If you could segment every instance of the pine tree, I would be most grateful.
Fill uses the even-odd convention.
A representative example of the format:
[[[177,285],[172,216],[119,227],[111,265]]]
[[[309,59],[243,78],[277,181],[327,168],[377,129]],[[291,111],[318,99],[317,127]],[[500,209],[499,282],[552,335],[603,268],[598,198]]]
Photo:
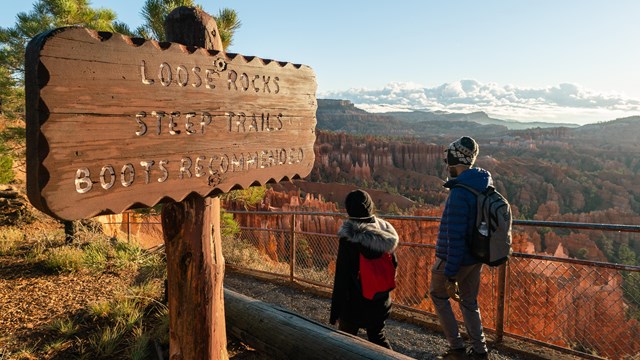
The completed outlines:
[[[146,22],[135,30],[135,34],[139,37],[161,41],[165,41],[164,24],[165,19],[172,10],[180,6],[195,7],[201,7],[195,4],[193,0],[147,0],[144,5],[141,14]],[[225,8],[220,10],[217,16],[214,16],[222,42],[223,48],[226,49],[232,44],[232,39],[235,31],[242,25],[235,10]]]
[[[15,26],[5,28],[0,27],[0,111],[10,117],[24,114],[24,55],[27,44],[37,34],[60,27],[77,25],[96,30],[120,33],[124,35],[155,39],[160,41],[164,39],[164,21],[169,12],[179,6],[196,6],[192,0],[146,0],[141,13],[146,22],[134,31],[130,30],[129,26],[121,22],[116,21],[116,13],[112,10],[104,8],[92,8],[89,4],[89,0],[39,0],[34,3],[32,11],[17,13]],[[219,13],[217,22],[225,50],[231,43],[234,32],[239,28],[241,24],[234,10],[222,9]]]
[[[116,15],[112,10],[90,8],[88,0],[39,0],[34,3],[33,8],[30,12],[22,12],[16,15],[16,24],[12,27],[0,28],[0,69],[0,93],[2,104],[2,110],[9,115],[24,113],[24,56],[26,47],[31,38],[42,32],[63,26],[78,25],[104,31],[114,31],[114,23]]]

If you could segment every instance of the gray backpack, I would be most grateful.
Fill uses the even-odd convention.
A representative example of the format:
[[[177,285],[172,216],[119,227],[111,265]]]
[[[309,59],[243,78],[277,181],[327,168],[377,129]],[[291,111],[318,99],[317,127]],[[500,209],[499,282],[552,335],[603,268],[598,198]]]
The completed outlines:
[[[490,266],[497,266],[505,263],[512,252],[512,236],[511,232],[512,222],[512,212],[508,201],[492,186],[487,187],[484,191],[480,192],[464,184],[457,184],[453,186],[463,188],[473,193],[477,199],[477,213],[475,230],[469,245],[472,254],[484,263]]]

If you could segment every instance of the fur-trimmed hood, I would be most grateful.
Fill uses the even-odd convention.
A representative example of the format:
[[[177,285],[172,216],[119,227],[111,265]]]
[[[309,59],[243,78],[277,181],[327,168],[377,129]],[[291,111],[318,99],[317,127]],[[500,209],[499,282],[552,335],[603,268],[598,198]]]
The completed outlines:
[[[346,238],[351,242],[359,243],[364,247],[368,248],[377,252],[383,252],[390,253],[394,252],[399,242],[399,237],[393,226],[385,220],[375,217],[375,222],[371,223],[359,222],[351,220],[345,220],[338,233],[339,236]]]

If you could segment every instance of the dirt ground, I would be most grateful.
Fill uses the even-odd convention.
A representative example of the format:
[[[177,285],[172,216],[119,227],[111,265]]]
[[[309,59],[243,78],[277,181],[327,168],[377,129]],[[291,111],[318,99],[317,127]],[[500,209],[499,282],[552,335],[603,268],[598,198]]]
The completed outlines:
[[[225,288],[235,291],[270,304],[290,310],[318,322],[328,325],[330,300],[326,291],[305,286],[293,286],[289,283],[277,278],[266,277],[260,274],[248,274],[228,267],[225,276]],[[392,319],[387,321],[386,332],[394,351],[421,360],[434,359],[448,348],[443,334],[439,330],[439,326],[433,318],[414,314],[395,309]],[[494,343],[492,336],[487,334],[490,350],[490,359],[502,360],[506,359],[529,360],[550,359],[559,360],[580,359],[576,357],[532,344],[505,338],[501,344]],[[366,339],[366,334],[361,330],[359,336]],[[252,359],[270,359],[263,357],[257,357]]]
[[[133,283],[136,273],[104,273],[97,276],[85,273],[51,274],[29,261],[19,251],[11,256],[0,255],[0,360],[19,359],[67,359],[58,355],[51,355],[44,351],[36,350],[53,340],[55,335],[50,326],[55,319],[61,319],[79,314],[90,304],[111,299],[116,294],[120,294]],[[230,337],[227,348],[231,359],[246,360],[267,359],[236,339]],[[21,354],[22,349],[29,349],[30,355]]]
[[[108,299],[130,285],[136,274],[102,274],[98,276],[87,274],[68,274],[50,275],[20,256],[0,256],[0,360],[12,359],[11,354],[15,354],[19,349],[43,343],[51,339],[52,335],[48,327],[52,320],[76,313],[91,303]],[[330,302],[325,293],[306,287],[294,286],[277,279],[260,278],[228,268],[225,275],[225,288],[292,311],[322,323],[327,324]],[[398,312],[388,323],[387,334],[395,351],[419,359],[433,359],[446,349],[446,342],[432,320]],[[491,359],[576,359],[573,357],[529,344],[509,340],[501,344],[491,344]],[[236,339],[229,337],[228,349],[231,360],[269,360],[268,356],[259,353]],[[39,354],[45,360],[47,354]]]

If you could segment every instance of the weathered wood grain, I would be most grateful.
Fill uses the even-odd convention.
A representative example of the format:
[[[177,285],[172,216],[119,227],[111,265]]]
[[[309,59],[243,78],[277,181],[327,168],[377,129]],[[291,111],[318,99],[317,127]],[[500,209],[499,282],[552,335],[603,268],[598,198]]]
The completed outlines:
[[[161,43],[74,27],[58,29],[38,35],[28,45],[26,56],[27,130],[27,178],[29,199],[41,211],[61,219],[80,219],[108,213],[119,213],[128,208],[153,205],[166,200],[180,201],[192,192],[205,196],[257,184],[304,177],[310,172],[314,161],[313,144],[315,140],[316,84],[315,75],[309,67],[187,46],[175,43]]]
[[[193,193],[182,201],[169,204],[162,210],[162,223],[167,255],[167,271],[168,303],[170,323],[170,359],[228,359],[223,290],[224,268],[220,222],[220,200],[219,196],[204,198]],[[224,50],[217,34],[217,24],[213,18],[200,9],[189,7],[178,7],[171,12],[165,21],[166,34],[169,41],[191,45],[200,45],[213,50]]]
[[[211,237],[219,234],[220,216],[219,198],[209,198],[205,199],[193,193],[182,202],[167,204],[162,211],[163,234],[166,248],[168,281],[168,298],[170,333],[170,359],[227,359],[223,288],[224,262],[221,253],[221,241]]]

